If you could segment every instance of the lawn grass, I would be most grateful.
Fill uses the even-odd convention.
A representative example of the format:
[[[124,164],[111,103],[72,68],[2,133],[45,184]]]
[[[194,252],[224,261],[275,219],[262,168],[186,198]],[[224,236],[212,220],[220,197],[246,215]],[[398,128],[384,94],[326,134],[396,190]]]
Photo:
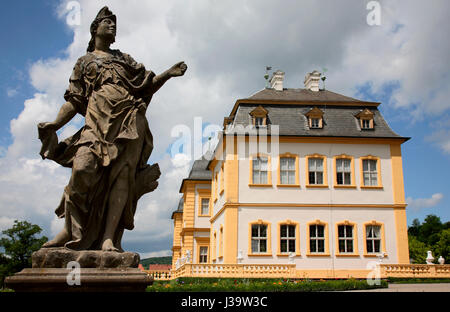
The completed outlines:
[[[248,279],[218,278],[180,278],[172,281],[155,281],[153,285],[148,287],[146,291],[151,292],[231,292],[235,291],[242,292],[301,292],[324,291],[334,291],[357,290],[380,288],[388,288],[388,283],[384,280],[380,281],[380,285],[369,285],[366,280],[347,279],[335,280],[314,280],[304,279],[300,280],[280,279]]]

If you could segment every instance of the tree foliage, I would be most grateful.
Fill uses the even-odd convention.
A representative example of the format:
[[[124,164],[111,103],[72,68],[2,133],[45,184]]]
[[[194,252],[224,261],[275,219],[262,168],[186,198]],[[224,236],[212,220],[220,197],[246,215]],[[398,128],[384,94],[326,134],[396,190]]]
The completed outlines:
[[[19,271],[27,267],[31,267],[31,257],[32,253],[40,249],[43,244],[49,239],[45,236],[39,237],[36,236],[43,231],[38,225],[32,224],[26,221],[21,221],[15,220],[12,228],[2,231],[3,236],[0,240],[0,246],[3,250],[0,254],[0,287],[3,283],[4,277]]]
[[[408,228],[409,246],[410,258],[414,260],[414,263],[426,263],[427,251],[432,251],[436,264],[440,255],[448,262],[450,262],[450,222],[442,223],[439,217],[431,214],[426,217],[422,224],[418,219],[414,219],[411,226]]]

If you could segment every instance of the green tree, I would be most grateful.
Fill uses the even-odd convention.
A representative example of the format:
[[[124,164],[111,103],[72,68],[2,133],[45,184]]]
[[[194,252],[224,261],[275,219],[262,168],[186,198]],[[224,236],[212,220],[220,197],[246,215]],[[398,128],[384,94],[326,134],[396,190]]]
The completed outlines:
[[[428,215],[422,224],[419,229],[419,233],[417,237],[419,240],[425,243],[430,246],[435,246],[436,244],[439,240],[439,235],[440,233],[443,229],[443,225],[439,217],[435,215]]]
[[[421,226],[420,222],[417,218],[415,219],[414,219],[411,226],[409,227],[408,228],[408,235],[412,235],[416,237],[419,235],[419,231]]]
[[[3,254],[0,252],[0,283],[2,286],[4,277],[19,271],[27,267],[31,267],[31,257],[32,253],[40,249],[41,247],[48,239],[47,237],[43,236],[39,238],[36,236],[43,230],[38,226],[25,221],[21,221],[15,220],[12,228],[2,231],[3,236],[0,240],[0,247],[4,250]]]
[[[446,229],[442,231],[441,232],[439,236],[439,240],[436,245],[434,252],[436,260],[440,256],[442,256],[446,261],[448,264],[450,261],[450,229]]]
[[[410,259],[413,259],[415,264],[424,264],[426,263],[427,251],[432,249],[430,247],[416,238],[415,236],[410,235],[408,236],[409,244],[409,253]]]

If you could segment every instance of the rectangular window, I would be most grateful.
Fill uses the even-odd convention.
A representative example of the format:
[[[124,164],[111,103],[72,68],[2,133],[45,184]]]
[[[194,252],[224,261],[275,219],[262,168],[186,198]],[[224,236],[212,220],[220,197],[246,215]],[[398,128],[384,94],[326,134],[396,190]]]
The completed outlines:
[[[252,253],[266,253],[267,251],[267,225],[261,224],[253,224],[252,227],[252,240],[251,238]]]
[[[257,157],[253,158],[253,170],[252,174],[253,180],[253,184],[267,184],[268,182],[268,158],[266,157]]]
[[[294,225],[281,225],[280,228],[280,249],[281,253],[295,252],[295,240],[296,242],[295,230],[296,226]]]
[[[208,247],[200,247],[199,263],[207,263],[208,261]]]
[[[318,118],[311,118],[311,128],[320,128],[320,119]]]
[[[337,184],[340,185],[351,185],[351,160],[349,159],[336,159],[336,175]]]
[[[324,229],[325,229],[324,225],[310,225],[309,230],[310,228],[310,252],[313,253],[321,253],[325,252],[325,234]]]
[[[295,184],[296,169],[295,166],[295,158],[289,157],[283,157],[281,158],[280,159],[280,183],[283,184]]]
[[[338,228],[338,236],[339,252],[342,253],[353,253],[353,226],[349,225],[339,225]]]
[[[201,214],[204,215],[209,215],[209,199],[205,198],[202,198],[201,201]]]
[[[366,226],[366,245],[367,253],[379,253],[380,251],[381,239],[380,231],[381,233],[381,227],[379,226],[375,226],[369,225],[371,226]]]
[[[370,120],[368,119],[362,119],[362,129],[371,129],[370,124]]]
[[[378,181],[377,164],[377,160],[367,159],[363,159],[363,171],[364,185],[367,186],[378,186]]]
[[[323,170],[324,172],[323,163],[323,158],[310,158],[308,159],[309,179],[309,184],[323,184]]]

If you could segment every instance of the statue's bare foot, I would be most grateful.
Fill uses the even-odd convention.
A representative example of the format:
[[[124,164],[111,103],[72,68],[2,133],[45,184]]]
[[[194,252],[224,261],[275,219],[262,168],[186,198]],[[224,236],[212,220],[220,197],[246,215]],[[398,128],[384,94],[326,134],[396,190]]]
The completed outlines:
[[[55,238],[49,241],[42,245],[42,249],[43,248],[62,247],[68,242],[70,238],[69,233],[65,230],[67,229],[64,229],[56,235]]]
[[[111,239],[105,239],[102,245],[102,250],[105,251],[114,251],[119,252],[119,249],[115,248]]]

